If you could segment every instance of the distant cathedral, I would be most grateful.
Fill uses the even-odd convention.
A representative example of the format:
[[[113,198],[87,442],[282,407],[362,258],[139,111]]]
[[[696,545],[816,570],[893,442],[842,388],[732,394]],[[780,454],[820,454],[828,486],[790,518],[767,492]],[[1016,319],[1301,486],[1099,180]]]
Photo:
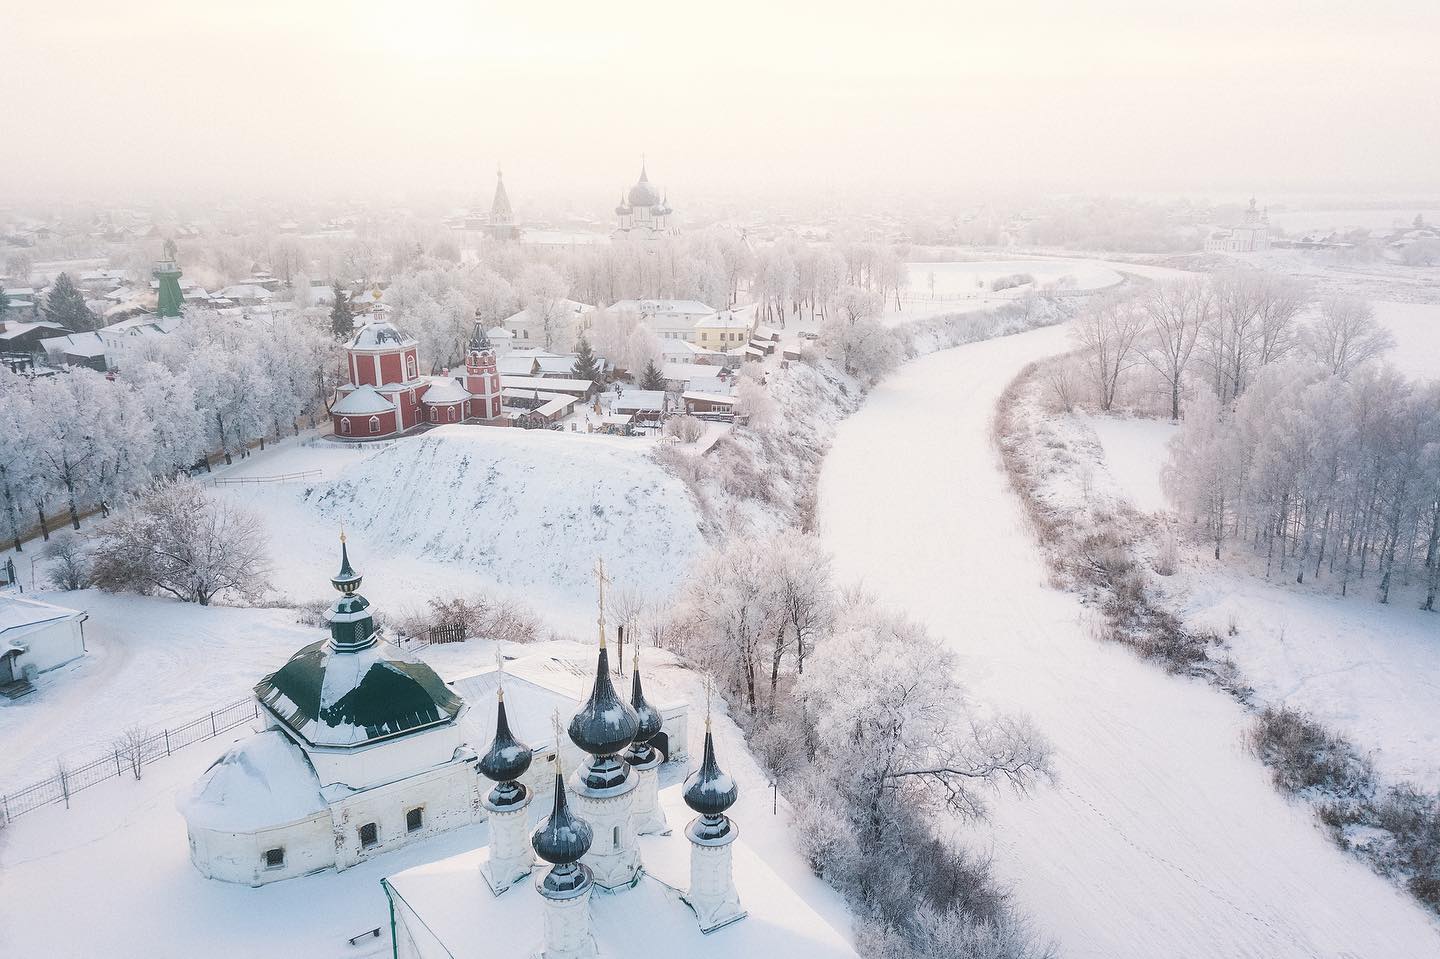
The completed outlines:
[[[666,198],[649,180],[645,164],[642,158],[642,169],[638,180],[621,199],[615,210],[617,218],[616,238],[627,237],[647,239],[677,232],[670,227],[670,218],[673,213]]]
[[[521,232],[515,221],[513,212],[503,179],[503,172],[497,167],[497,177],[496,186],[489,216],[482,230],[491,239],[504,241],[505,240],[519,240]]]
[[[1268,250],[1270,246],[1268,232],[1269,226],[1268,211],[1257,209],[1256,200],[1252,197],[1240,223],[1235,225],[1215,228],[1205,240],[1205,251],[1210,252],[1254,252]]]

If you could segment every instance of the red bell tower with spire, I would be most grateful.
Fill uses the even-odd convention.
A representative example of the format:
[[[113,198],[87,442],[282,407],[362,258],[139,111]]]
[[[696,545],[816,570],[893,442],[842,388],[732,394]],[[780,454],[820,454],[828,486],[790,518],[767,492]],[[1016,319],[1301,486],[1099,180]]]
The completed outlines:
[[[467,351],[465,387],[471,397],[468,403],[468,418],[491,420],[500,418],[502,412],[500,375],[497,368],[495,351],[483,328],[481,320],[477,317],[472,338]]]

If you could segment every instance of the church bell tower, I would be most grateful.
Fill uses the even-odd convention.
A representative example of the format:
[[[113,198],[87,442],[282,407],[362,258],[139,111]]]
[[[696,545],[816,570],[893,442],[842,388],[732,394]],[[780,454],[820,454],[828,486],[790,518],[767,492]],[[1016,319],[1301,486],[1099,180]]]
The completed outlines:
[[[498,419],[501,415],[501,382],[497,367],[495,351],[484,330],[481,319],[477,316],[472,339],[467,350],[465,388],[470,395],[468,417],[483,420]]]

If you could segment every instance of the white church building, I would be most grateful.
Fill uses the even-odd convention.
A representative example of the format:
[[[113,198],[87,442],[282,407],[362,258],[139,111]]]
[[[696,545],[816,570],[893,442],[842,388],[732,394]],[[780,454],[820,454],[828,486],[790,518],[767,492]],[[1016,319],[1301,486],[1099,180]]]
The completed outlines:
[[[561,736],[559,713],[554,718],[554,742],[568,741],[580,754],[576,763],[567,748],[551,774],[550,798],[536,796],[526,784],[535,752],[511,730],[505,688],[497,686],[495,734],[479,768],[495,784],[483,801],[490,814],[488,846],[389,876],[382,883],[391,905],[394,959],[484,959],[502,954],[542,959],[593,959],[602,956],[672,959],[676,956],[774,956],[789,959],[837,959],[856,955],[846,938],[829,924],[753,850],[739,841],[740,827],[727,814],[738,798],[738,784],[720,766],[707,714],[701,763],[682,783],[661,790],[657,768],[664,762],[663,716],[645,697],[637,657],[628,703],[611,683],[603,610],[603,569],[599,652],[591,690]]]
[[[476,673],[447,684],[433,670],[381,637],[342,539],[341,568],[331,582],[342,595],[329,611],[330,637],[305,646],[254,688],[264,727],[221,757],[176,802],[187,823],[192,863],[203,875],[218,880],[259,885],[333,868],[341,870],[431,835],[487,819],[491,814],[482,799],[490,784],[477,772],[479,757],[471,744],[492,742],[497,728],[490,710],[469,711],[466,700],[490,702],[499,683],[499,670]],[[522,781],[537,795],[549,796],[556,741],[547,735],[552,711],[572,712],[583,691],[580,678],[550,657],[539,655],[515,661],[509,674],[516,727],[536,744],[533,768]],[[663,705],[660,742],[681,744],[668,759],[679,764],[685,757],[687,706]],[[580,751],[567,741],[561,753],[578,761]]]
[[[1204,247],[1206,252],[1256,252],[1270,249],[1268,211],[1257,209],[1256,201],[1252,196],[1239,224],[1214,228],[1205,240]]]

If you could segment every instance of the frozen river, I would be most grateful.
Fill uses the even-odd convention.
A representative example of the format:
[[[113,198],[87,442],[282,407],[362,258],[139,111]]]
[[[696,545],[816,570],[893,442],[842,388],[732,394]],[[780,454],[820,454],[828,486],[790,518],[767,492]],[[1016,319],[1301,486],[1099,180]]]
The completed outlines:
[[[995,399],[1021,365],[1067,348],[1066,331],[1053,328],[950,350],[914,361],[873,392],[862,410],[843,424],[821,480],[821,529],[843,579],[857,579],[952,642],[971,693],[985,705],[1029,714],[1055,744],[1058,781],[1026,797],[996,796],[991,827],[974,831],[975,842],[993,846],[997,870],[1014,888],[1019,902],[1068,957],[1194,957],[1408,959],[1440,955],[1438,927],[1406,895],[1330,845],[1305,807],[1289,804],[1271,787],[1266,770],[1242,746],[1247,717],[1235,702],[1199,682],[1174,678],[1121,648],[1090,639],[1086,612],[1074,596],[1048,588],[1045,568],[988,436]]]

